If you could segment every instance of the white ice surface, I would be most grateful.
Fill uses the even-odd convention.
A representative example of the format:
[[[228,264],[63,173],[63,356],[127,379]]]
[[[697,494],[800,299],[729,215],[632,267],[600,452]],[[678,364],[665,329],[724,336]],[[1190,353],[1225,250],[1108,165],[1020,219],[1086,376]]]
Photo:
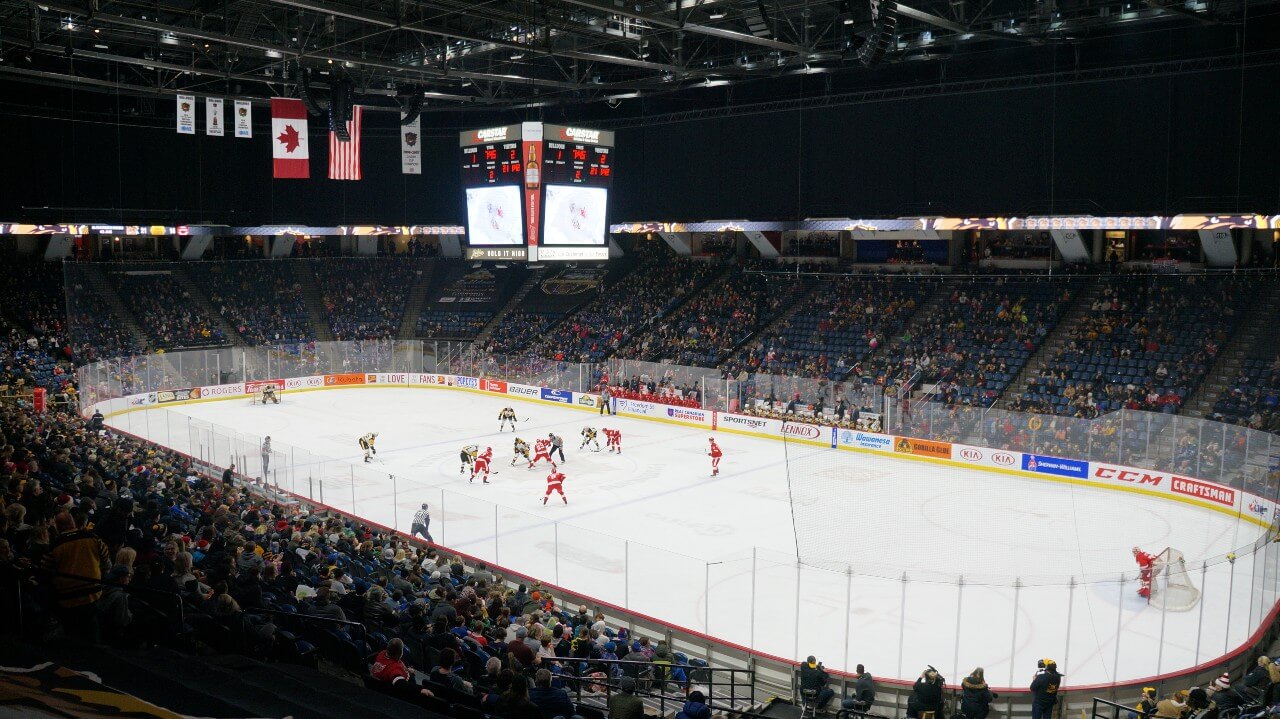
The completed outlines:
[[[833,669],[863,663],[878,676],[913,677],[928,663],[954,678],[983,665],[992,684],[1025,685],[1038,657],[1055,657],[1074,686],[1149,677],[1209,660],[1242,643],[1274,601],[1279,552],[1253,555],[1203,569],[1193,562],[1193,582],[1203,590],[1201,606],[1187,613],[1159,612],[1137,597],[1130,547],[1178,547],[1190,560],[1221,554],[1254,538],[1230,516],[1152,497],[792,444],[725,433],[716,436],[725,451],[720,477],[710,478],[704,430],[448,390],[368,388],[289,394],[282,405],[252,406],[245,399],[128,413],[110,420],[120,428],[221,463],[239,438],[247,471],[258,471],[257,436],[270,435],[277,450],[275,480],[284,488],[403,531],[421,502],[431,504],[433,537],[448,547],[672,624],[789,659],[817,653]],[[820,466],[824,481],[842,477],[866,486],[846,522],[830,527],[834,543],[867,548],[848,557],[850,573],[796,566],[787,461],[797,483]],[[510,403],[522,419],[517,434],[529,441],[552,430],[565,437],[568,504],[542,505],[546,471],[510,467],[512,432],[496,433],[498,410]],[[496,474],[489,485],[471,484],[459,471],[458,449],[468,443],[494,447]],[[622,429],[623,455],[577,450],[584,425]],[[379,432],[377,461],[363,465],[355,437]],[[814,502],[814,491],[795,493]]]

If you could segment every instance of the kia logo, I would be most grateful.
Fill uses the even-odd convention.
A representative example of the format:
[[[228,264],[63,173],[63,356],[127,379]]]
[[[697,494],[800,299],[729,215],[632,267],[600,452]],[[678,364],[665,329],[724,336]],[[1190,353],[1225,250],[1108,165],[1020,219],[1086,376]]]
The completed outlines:
[[[970,448],[966,448],[960,452],[962,458],[969,461],[979,461],[983,458],[983,454],[978,450]]]
[[[997,453],[992,456],[992,461],[999,465],[1012,465],[1016,463],[1015,458],[1009,454],[1000,452],[1002,453]]]

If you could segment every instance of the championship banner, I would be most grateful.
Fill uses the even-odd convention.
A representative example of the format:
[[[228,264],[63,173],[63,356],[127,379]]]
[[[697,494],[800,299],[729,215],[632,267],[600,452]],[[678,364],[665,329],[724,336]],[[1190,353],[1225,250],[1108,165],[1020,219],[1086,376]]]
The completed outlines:
[[[206,99],[206,134],[209,136],[224,136],[224,98],[218,98],[210,97]]]
[[[234,107],[235,137],[240,138],[252,138],[252,105],[249,101],[235,100]]]
[[[195,96],[180,94],[176,96],[176,111],[177,133],[195,135]]]
[[[536,261],[539,235],[541,200],[541,179],[542,159],[540,155],[543,137],[543,124],[538,122],[525,122],[522,126],[522,155],[524,162],[526,218],[527,226],[525,234],[528,242],[528,261]]]
[[[413,122],[401,126],[401,146],[402,174],[421,174],[421,136],[420,132],[421,116],[414,118]],[[402,112],[401,116],[402,122],[406,114]]]
[[[309,149],[307,119],[307,113],[302,100],[283,98],[272,98],[271,103],[272,114],[273,162],[273,178],[278,179],[309,179]]]

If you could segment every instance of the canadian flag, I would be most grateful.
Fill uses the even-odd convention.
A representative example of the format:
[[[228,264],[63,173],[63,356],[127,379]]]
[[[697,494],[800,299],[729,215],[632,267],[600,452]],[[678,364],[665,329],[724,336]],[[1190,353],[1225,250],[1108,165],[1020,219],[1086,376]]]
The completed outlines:
[[[309,148],[306,110],[302,101],[297,99],[272,98],[271,103],[272,117],[273,177],[277,179],[309,179]]]

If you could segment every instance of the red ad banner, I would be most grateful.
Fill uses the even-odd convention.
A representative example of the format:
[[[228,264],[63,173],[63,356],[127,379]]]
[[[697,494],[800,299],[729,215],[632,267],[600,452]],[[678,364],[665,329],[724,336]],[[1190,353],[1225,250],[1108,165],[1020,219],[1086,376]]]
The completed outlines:
[[[366,376],[362,373],[345,373],[343,374],[328,374],[324,376],[324,382],[326,386],[361,385],[366,384]]]

